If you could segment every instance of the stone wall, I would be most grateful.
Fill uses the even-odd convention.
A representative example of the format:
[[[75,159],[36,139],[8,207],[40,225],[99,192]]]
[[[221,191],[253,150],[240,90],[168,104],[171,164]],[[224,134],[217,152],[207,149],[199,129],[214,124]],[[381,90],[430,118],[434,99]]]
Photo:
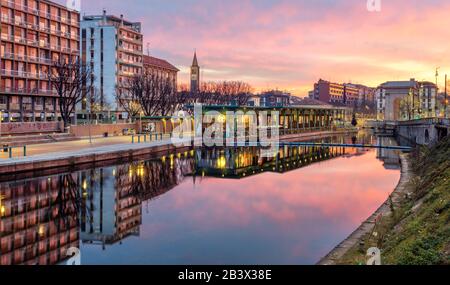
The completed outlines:
[[[105,124],[89,125],[91,126],[86,125],[70,126],[70,133],[75,136],[81,138],[89,136],[89,131],[92,137],[104,136],[105,133],[108,133],[108,136],[121,136],[124,129],[134,129],[139,132],[139,123],[133,123],[131,124]]]
[[[63,128],[62,122],[22,122],[18,123],[1,123],[1,136],[8,135],[17,135],[34,134],[54,132],[60,132]]]

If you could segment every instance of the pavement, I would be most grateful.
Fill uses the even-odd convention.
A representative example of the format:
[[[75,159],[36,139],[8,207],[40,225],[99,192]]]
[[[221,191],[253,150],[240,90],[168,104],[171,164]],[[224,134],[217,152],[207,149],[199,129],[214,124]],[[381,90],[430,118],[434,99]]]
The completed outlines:
[[[60,153],[77,151],[84,150],[97,150],[101,147],[120,145],[124,146],[130,144],[128,145],[132,145],[132,136],[118,136],[120,137],[97,138],[93,138],[91,143],[88,139],[84,139],[71,141],[59,142],[30,145],[26,147],[27,157],[41,155],[49,155],[53,153]],[[23,147],[13,148],[13,159],[23,158]],[[5,160],[9,160],[9,156],[8,153],[0,152],[0,163],[5,162]],[[169,143],[170,141],[167,136],[163,139]]]

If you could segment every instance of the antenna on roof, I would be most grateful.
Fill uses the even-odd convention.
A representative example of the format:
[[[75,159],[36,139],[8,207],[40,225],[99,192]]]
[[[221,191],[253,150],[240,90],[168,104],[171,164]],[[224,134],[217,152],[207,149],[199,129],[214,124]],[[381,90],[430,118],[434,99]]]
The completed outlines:
[[[150,44],[151,43],[147,42],[147,55],[150,56]]]

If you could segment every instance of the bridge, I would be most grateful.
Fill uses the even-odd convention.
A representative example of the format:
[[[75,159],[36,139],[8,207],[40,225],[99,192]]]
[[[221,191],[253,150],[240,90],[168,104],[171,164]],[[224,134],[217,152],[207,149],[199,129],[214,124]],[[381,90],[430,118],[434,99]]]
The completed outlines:
[[[450,119],[442,118],[429,118],[427,119],[420,119],[408,121],[372,121],[367,123],[366,127],[375,129],[377,132],[382,133],[396,135],[409,141],[414,144],[421,145],[431,145],[441,140],[450,134]]]

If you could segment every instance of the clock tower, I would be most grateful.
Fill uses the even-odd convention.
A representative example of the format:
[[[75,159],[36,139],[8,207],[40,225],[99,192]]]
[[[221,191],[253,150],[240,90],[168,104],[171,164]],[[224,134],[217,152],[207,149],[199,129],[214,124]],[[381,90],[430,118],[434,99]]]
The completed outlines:
[[[200,67],[198,64],[198,62],[196,53],[195,51],[193,62],[191,68],[191,84],[190,86],[191,92],[195,93],[199,91],[200,89]]]

